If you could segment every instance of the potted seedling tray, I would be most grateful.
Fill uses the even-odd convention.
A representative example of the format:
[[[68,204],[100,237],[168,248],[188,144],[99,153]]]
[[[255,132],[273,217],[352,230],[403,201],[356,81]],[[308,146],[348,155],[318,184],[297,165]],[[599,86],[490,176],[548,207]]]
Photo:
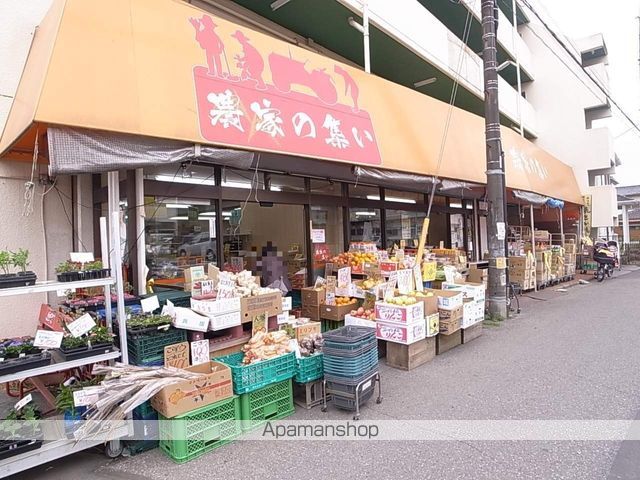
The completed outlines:
[[[25,270],[29,264],[28,258],[30,254],[28,250],[20,249],[16,252],[4,251],[0,251],[0,269],[3,273],[0,276],[0,288],[9,288],[35,285],[37,279],[35,272]],[[10,273],[11,268],[19,269],[18,273]]]
[[[134,315],[129,318],[126,325],[128,335],[135,337],[166,331],[171,327],[172,319],[169,315],[155,315],[149,314],[147,315]],[[118,324],[114,324],[115,328],[119,328]]]
[[[4,358],[4,360],[0,361],[0,375],[4,375],[48,365],[51,363],[51,354],[47,351],[40,351],[42,352],[32,354],[17,358]]]
[[[77,262],[67,261],[60,263],[56,268],[57,278],[59,282],[70,282],[92,280],[106,278],[110,277],[110,269],[104,269],[101,261],[96,261],[83,264]]]
[[[112,352],[114,352],[116,348],[112,342],[106,342],[104,343],[87,345],[69,348],[60,347],[59,351],[64,360],[65,361],[69,361],[88,357],[96,355],[100,355]]]
[[[40,448],[43,442],[42,440],[34,439],[28,440],[0,440],[0,460]]]
[[[32,406],[28,406],[19,411],[13,410],[2,420],[0,428],[0,460],[24,453],[41,447],[43,442],[42,437],[42,432],[37,422],[40,416],[36,409]]]

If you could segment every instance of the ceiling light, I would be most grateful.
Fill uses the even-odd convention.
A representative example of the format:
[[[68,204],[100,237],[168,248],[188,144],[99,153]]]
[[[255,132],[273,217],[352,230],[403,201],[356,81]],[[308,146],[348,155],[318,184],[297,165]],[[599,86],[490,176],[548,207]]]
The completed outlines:
[[[378,215],[374,212],[363,211],[362,211],[355,212],[355,215],[358,216],[374,216]]]
[[[231,182],[223,181],[222,183],[222,187],[237,188],[247,189],[251,189],[252,187],[251,183],[236,182],[232,181]]]
[[[414,83],[414,87],[417,88],[435,83],[437,80],[437,78],[436,77],[433,77],[420,81]]]
[[[222,212],[222,217],[225,218],[230,218],[232,216],[232,212]]]
[[[191,205],[187,204],[180,204],[172,203],[169,203],[165,204],[166,208],[181,209],[187,209],[191,207]]]
[[[155,175],[155,180],[163,182],[182,183],[201,185],[215,185],[215,179],[200,178],[172,176],[170,175]]]
[[[270,186],[270,191],[281,192],[282,190],[283,189],[279,186]]]
[[[214,211],[210,212],[202,212],[198,215],[203,216],[209,216],[209,217],[217,215],[216,214],[216,212],[212,212]]]
[[[173,220],[187,220],[190,218],[187,216],[175,216],[168,219]]]
[[[389,197],[385,196],[385,201],[389,201],[393,202],[402,203],[416,204],[416,200],[412,199],[408,199],[399,197]],[[370,200],[380,200],[380,197],[377,195],[367,195],[367,199]]]
[[[291,1],[292,0],[277,0],[270,4],[272,11],[275,11],[285,5]]]

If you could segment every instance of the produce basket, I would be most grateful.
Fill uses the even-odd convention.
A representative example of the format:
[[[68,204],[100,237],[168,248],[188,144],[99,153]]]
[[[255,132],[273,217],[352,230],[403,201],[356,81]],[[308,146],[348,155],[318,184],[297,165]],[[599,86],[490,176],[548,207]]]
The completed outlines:
[[[295,378],[294,376],[294,381],[298,383],[307,383],[322,378],[324,370],[323,367],[323,355],[322,351],[308,357],[302,357],[297,360],[297,368]]]
[[[254,391],[269,384],[292,378],[296,372],[296,358],[293,352],[287,353],[274,358],[247,365],[241,364],[245,354],[241,352],[216,358],[217,361],[224,363],[230,367],[232,371],[233,389],[235,394],[242,394]]]
[[[339,357],[355,357],[360,356],[368,352],[373,349],[377,349],[377,339],[374,338],[373,340],[367,340],[365,344],[360,342],[357,344],[362,346],[353,349],[341,348],[337,348],[327,347],[325,344],[323,347],[323,353],[328,356]]]
[[[333,357],[325,356],[324,361],[324,370],[327,375],[351,378],[358,377],[364,374],[378,365],[378,358],[377,349],[371,349],[368,353],[358,357],[349,358]]]
[[[349,379],[325,375],[326,383],[326,394],[331,395],[332,401],[336,407],[343,409],[352,411],[356,410],[370,399],[374,392],[375,388],[375,376],[378,372],[378,368],[376,367],[365,374],[355,378]],[[359,383],[365,382],[360,388],[358,399],[358,405],[356,405],[356,390]]]
[[[272,384],[246,394],[241,395],[240,400],[241,407],[240,408],[243,430],[251,430],[269,421],[281,419],[294,413],[295,409],[293,399],[292,381],[289,379],[284,381]]]
[[[67,361],[88,357],[96,355],[100,355],[116,351],[116,348],[113,343],[105,343],[101,344],[91,345],[91,349],[87,346],[83,346],[67,350],[60,346],[59,351],[64,360]]]
[[[348,325],[326,333],[323,337],[325,341],[325,345],[330,342],[332,348],[339,348],[343,347],[353,349],[352,345],[360,343],[364,344],[372,339],[375,339],[375,332],[373,332],[371,328],[351,325]]]
[[[145,334],[140,333],[128,334],[127,341],[130,363],[134,365],[151,365],[156,363],[161,359],[164,364],[164,347],[170,345],[182,342],[187,341],[187,335],[185,330],[170,328],[165,331],[156,329],[152,332]]]
[[[21,358],[7,358],[0,362],[0,375],[5,375],[21,371],[48,365],[51,363],[51,354],[47,351],[42,351],[42,352],[25,356]]]
[[[160,449],[176,463],[185,463],[229,442],[241,433],[240,422],[240,401],[238,396],[232,397],[169,419],[159,415]]]

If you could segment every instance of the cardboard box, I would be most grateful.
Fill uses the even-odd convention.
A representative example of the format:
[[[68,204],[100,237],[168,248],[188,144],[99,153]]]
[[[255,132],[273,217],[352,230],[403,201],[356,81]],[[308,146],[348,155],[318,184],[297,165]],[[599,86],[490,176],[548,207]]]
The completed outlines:
[[[483,331],[483,323],[479,322],[469,327],[462,329],[461,334],[461,343],[466,344],[482,335]]]
[[[349,314],[353,310],[359,307],[359,303],[350,303],[352,304],[338,306],[328,305],[324,304],[319,307],[320,313],[320,318],[327,320],[340,321],[344,320],[345,315]]]
[[[440,335],[436,336],[436,354],[439,355],[444,353],[462,344],[462,330],[459,330],[450,335]]]
[[[439,321],[439,336],[445,335],[446,336],[453,334],[461,329],[461,325],[462,319],[458,318],[459,319],[449,319],[445,320],[441,319]]]
[[[320,321],[321,317],[320,316],[320,305],[312,306],[307,305],[309,306],[303,306],[301,310],[301,316],[304,317],[308,318],[313,321]]]
[[[532,265],[532,258],[528,255],[526,256],[513,256],[509,257],[508,262],[509,269],[531,269]]]
[[[425,338],[426,332],[426,323],[422,320],[418,322],[410,324],[401,324],[376,321],[376,337],[381,340],[408,345],[416,342]]]
[[[438,298],[438,309],[455,309],[463,304],[463,293],[458,291],[452,290],[426,289],[424,291],[429,291],[434,293]]]
[[[426,326],[426,337],[431,337],[436,336],[439,332],[439,313],[435,313],[426,316],[425,322]]]
[[[314,321],[299,325],[294,326],[296,340],[300,341],[304,338],[314,334],[321,333],[321,323],[317,321]]]
[[[425,297],[415,296],[416,300],[422,301],[424,305],[424,315],[427,316],[438,312],[438,298],[435,294],[429,297]]]
[[[484,317],[484,301],[481,302],[468,299],[465,303],[463,307],[464,311],[463,310],[462,328],[466,328],[471,326],[479,322],[483,321]]]
[[[198,300],[191,298],[190,303],[191,309],[199,313],[206,315],[217,315],[232,312],[240,312],[241,308],[241,298]]]
[[[243,320],[243,323],[251,321],[251,316],[267,312],[267,317],[276,316],[282,312],[282,296],[280,292],[274,292],[266,294],[250,297],[240,298],[241,308],[240,308]]]
[[[440,308],[439,313],[440,323],[444,320],[462,320],[464,312],[464,307],[465,306],[461,305],[452,309]]]
[[[377,321],[389,322],[403,324],[407,324],[419,322],[424,323],[425,314],[424,311],[424,304],[421,300],[414,304],[406,306],[400,306],[383,302],[378,300],[375,304],[375,315]]]
[[[316,306],[321,305],[325,303],[325,299],[326,293],[325,288],[321,288],[320,290],[316,290],[312,287],[308,287],[301,290],[301,295],[302,303],[303,307],[308,306]]]
[[[353,316],[348,314],[344,318],[344,322],[345,326],[351,325],[354,326],[360,326],[372,328],[376,328],[376,320],[369,320],[362,318]]]
[[[457,284],[444,282],[442,285],[443,290],[448,290],[463,291],[463,299],[471,299],[479,301],[484,301],[486,293],[486,286],[482,283],[478,283],[468,282]]]
[[[509,281],[513,283],[517,283],[524,287],[525,282],[531,278],[531,271],[527,270],[526,271],[520,270],[513,270],[515,271],[509,270]]]
[[[467,278],[468,282],[480,284],[480,283],[485,284],[488,280],[488,269],[481,269],[473,268],[469,270]]]
[[[386,362],[391,367],[409,371],[430,361],[435,357],[436,349],[436,339],[432,337],[420,340],[409,345],[405,345],[388,341],[387,347]]]
[[[202,376],[167,386],[151,398],[151,406],[166,418],[171,418],[233,396],[233,391],[231,369],[223,363],[212,361],[211,362],[186,368],[185,370],[202,374]]]

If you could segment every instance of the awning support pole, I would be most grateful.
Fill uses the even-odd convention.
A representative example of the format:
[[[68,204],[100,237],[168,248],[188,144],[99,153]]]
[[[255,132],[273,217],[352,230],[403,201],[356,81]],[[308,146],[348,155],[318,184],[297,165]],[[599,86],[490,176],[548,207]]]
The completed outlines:
[[[561,241],[561,245],[564,249],[565,241],[564,231],[563,220],[563,209],[561,208],[559,209],[560,221],[560,227]]]
[[[137,272],[138,276],[137,280],[138,288],[138,294],[142,295],[146,294],[146,279],[147,275],[146,258],[146,240],[144,232],[145,228],[144,183],[143,169],[139,168],[135,170],[135,193],[136,203],[135,216],[136,224],[137,266],[138,264]]]
[[[530,205],[530,216],[531,232],[531,236],[532,254],[535,262],[536,260],[537,262],[536,255],[535,232],[534,215],[534,209],[533,205]],[[537,264],[536,266],[536,274],[535,291],[538,291],[537,278]]]
[[[368,0],[363,0],[363,31],[364,53],[364,64],[366,73],[371,73],[370,60],[370,52],[369,29],[369,17]]]

